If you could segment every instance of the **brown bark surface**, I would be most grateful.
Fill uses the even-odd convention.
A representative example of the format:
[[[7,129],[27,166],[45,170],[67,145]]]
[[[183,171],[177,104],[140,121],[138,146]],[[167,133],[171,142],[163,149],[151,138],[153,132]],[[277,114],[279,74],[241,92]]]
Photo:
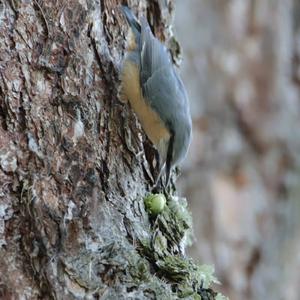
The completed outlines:
[[[0,2],[0,214],[0,299],[7,299],[100,299],[176,299],[173,287],[166,276],[169,265],[160,265],[164,271],[159,274],[159,266],[152,261],[156,248],[150,251],[158,236],[170,255],[178,254],[183,234],[176,235],[174,217],[164,224],[162,218],[153,237],[152,224],[142,202],[151,185],[152,159],[155,152],[145,137],[135,116],[128,105],[119,101],[119,72],[125,45],[125,37],[128,27],[118,8],[120,1],[79,0],[51,1],[27,1],[9,0]],[[136,13],[146,13],[157,35],[165,40],[171,38],[170,33],[165,30],[170,23],[173,6],[172,1],[154,1],[147,5],[145,1],[130,1]],[[162,235],[159,226],[165,228],[173,222],[173,228],[167,238]],[[180,271],[171,281],[178,282]],[[189,227],[182,221],[183,226]]]

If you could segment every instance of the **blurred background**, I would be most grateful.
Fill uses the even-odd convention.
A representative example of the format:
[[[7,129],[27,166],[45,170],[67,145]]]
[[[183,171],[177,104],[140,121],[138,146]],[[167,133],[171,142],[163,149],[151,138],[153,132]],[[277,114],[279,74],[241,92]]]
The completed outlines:
[[[277,299],[300,300],[300,0],[176,0],[175,31],[182,48],[182,62],[180,71],[189,93],[193,120],[193,141],[180,178],[180,193],[188,199],[193,216],[195,240],[188,253],[201,263],[214,264],[218,278],[222,283],[221,289],[231,300],[264,299]]]

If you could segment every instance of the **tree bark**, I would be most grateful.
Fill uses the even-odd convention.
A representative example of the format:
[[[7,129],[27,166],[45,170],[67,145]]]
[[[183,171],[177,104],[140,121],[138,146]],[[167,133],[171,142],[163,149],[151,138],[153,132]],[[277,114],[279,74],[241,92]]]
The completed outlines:
[[[186,245],[185,240],[190,230],[190,218],[182,199],[169,195],[167,208],[157,217],[150,217],[145,209],[143,200],[151,189],[153,173],[152,163],[155,151],[145,137],[135,116],[128,105],[119,101],[119,72],[125,46],[125,36],[128,29],[119,9],[120,1],[89,0],[41,1],[9,0],[0,3],[0,122],[0,299],[7,299],[159,299],[196,298],[204,295],[213,300],[217,294],[209,287],[215,280],[209,267],[198,266],[180,254]],[[131,1],[134,11],[140,15],[145,12],[156,34],[173,47],[175,61],[178,47],[170,32],[166,30],[171,21],[173,1],[154,1],[147,5],[146,1]]]

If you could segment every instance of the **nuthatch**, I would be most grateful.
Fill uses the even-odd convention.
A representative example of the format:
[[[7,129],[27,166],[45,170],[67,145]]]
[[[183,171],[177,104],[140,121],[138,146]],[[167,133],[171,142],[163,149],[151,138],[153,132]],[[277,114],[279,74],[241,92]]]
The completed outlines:
[[[158,151],[159,155],[159,174],[155,183],[157,183],[165,166],[166,168],[166,186],[168,185],[171,169],[173,166],[178,164],[186,155],[191,139],[192,125],[187,95],[183,83],[176,72],[171,61],[167,50],[164,46],[153,34],[145,17],[142,18],[140,24],[130,9],[126,6],[122,6],[122,10],[132,31],[128,42],[127,53],[124,60],[121,77],[122,83],[122,93],[129,101],[139,120],[145,132]]]

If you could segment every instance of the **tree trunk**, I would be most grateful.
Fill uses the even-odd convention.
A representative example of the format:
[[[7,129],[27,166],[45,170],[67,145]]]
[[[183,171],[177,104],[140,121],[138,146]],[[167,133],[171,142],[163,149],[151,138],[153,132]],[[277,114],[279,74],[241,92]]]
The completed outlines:
[[[120,1],[79,0],[51,1],[27,1],[7,0],[0,4],[0,100],[0,184],[0,299],[48,299],[175,299],[179,297],[197,297],[205,294],[210,300],[217,295],[209,287],[214,280],[209,267],[200,267],[181,255],[190,226],[190,218],[183,204],[184,200],[168,195],[168,205],[159,217],[149,217],[142,201],[151,189],[153,168],[152,163],[155,151],[145,137],[135,116],[128,105],[119,101],[119,69],[124,54],[125,38],[128,27],[119,9]],[[161,39],[173,41],[170,45],[177,45],[165,29],[171,21],[173,1],[154,1],[147,6],[145,1],[132,1],[134,11],[140,15],[146,13],[155,32]]]

